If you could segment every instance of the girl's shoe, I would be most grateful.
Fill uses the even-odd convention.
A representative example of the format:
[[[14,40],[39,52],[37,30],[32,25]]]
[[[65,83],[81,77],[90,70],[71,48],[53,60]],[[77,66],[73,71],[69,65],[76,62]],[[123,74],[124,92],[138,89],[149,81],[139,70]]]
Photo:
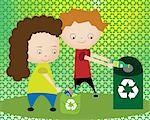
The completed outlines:
[[[31,107],[27,109],[29,110],[27,111],[33,111],[35,109]]]
[[[50,108],[50,111],[54,112],[55,110],[56,112],[56,108]]]

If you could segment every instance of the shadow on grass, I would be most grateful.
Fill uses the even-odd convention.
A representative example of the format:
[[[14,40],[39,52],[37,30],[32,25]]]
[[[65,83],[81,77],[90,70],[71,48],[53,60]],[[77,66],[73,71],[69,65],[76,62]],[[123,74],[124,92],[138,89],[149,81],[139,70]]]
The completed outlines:
[[[114,110],[113,107],[113,96],[111,95],[99,95],[99,98],[93,98],[93,95],[89,93],[87,94],[81,94],[81,101],[80,105],[81,105],[80,111],[79,113],[75,115],[69,114],[64,114],[60,112],[60,102],[61,102],[60,98],[60,94],[58,95],[57,100],[55,106],[57,109],[57,111],[56,112],[52,112],[48,109],[50,109],[50,106],[47,100],[43,97],[42,96],[38,98],[34,106],[34,109],[36,109],[32,112],[28,112],[27,109],[29,106],[28,101],[26,96],[22,97],[18,97],[11,99],[10,99],[3,101],[0,102],[1,108],[0,108],[4,113],[8,113],[25,117],[47,118],[56,119],[93,119],[112,118],[125,117],[133,115],[142,114],[146,113],[146,112],[150,111],[150,101],[144,101],[144,108],[142,109],[120,109]]]

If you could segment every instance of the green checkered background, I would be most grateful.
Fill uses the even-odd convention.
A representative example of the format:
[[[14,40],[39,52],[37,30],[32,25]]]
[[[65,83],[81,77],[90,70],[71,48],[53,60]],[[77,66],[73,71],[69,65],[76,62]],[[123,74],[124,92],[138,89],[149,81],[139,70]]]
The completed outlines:
[[[22,96],[26,95],[28,79],[24,79],[20,82],[16,82],[11,78],[7,76],[6,72],[9,62],[9,45],[8,40],[12,33],[12,31],[16,26],[17,22],[27,17],[40,16],[40,15],[53,16],[58,19],[61,12],[67,12],[73,8],[77,9],[88,10],[98,9],[102,18],[104,22],[109,23],[107,27],[104,31],[102,36],[95,46],[91,47],[91,51],[103,56],[107,57],[111,59],[118,59],[124,56],[131,56],[136,58],[142,63],[144,71],[144,99],[150,100],[150,81],[149,83],[150,77],[150,31],[150,0],[0,0],[0,100],[3,100],[15,97],[16,96]],[[73,84],[74,53],[74,49],[70,48],[60,39],[61,47],[60,51],[61,55],[54,63],[51,63],[51,66],[56,84],[63,88],[67,88]],[[113,73],[112,69],[93,63],[91,63],[92,75],[95,86],[98,93],[105,93],[103,94],[112,93],[113,89]],[[28,118],[24,118],[2,113],[1,111],[0,117],[3,119],[30,119]],[[81,85],[80,90],[84,92],[92,92],[92,88],[91,90],[86,83]],[[150,114],[143,114],[145,115],[129,117],[131,118],[143,119]],[[34,64],[29,64],[29,66],[31,73],[35,66]]]

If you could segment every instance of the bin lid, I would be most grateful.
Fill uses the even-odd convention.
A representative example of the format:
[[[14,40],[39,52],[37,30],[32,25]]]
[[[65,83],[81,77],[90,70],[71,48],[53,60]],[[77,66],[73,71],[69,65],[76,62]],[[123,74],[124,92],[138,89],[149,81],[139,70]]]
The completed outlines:
[[[135,76],[140,74],[143,73],[143,69],[141,64],[136,58],[127,56],[128,57],[123,57],[120,59],[119,60],[124,62],[126,64],[130,64],[132,68],[131,69],[133,70],[129,71],[131,70],[127,71],[125,69],[121,68],[114,68],[114,74],[120,75],[123,76]]]

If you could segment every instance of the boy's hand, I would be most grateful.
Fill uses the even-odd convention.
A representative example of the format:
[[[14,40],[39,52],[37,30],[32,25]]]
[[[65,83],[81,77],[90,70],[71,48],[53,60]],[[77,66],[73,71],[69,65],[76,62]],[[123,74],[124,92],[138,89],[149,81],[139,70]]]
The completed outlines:
[[[56,89],[58,93],[62,91],[62,88],[58,87],[56,87]]]
[[[107,64],[108,68],[112,69],[113,68],[113,64],[111,63],[109,63]]]

